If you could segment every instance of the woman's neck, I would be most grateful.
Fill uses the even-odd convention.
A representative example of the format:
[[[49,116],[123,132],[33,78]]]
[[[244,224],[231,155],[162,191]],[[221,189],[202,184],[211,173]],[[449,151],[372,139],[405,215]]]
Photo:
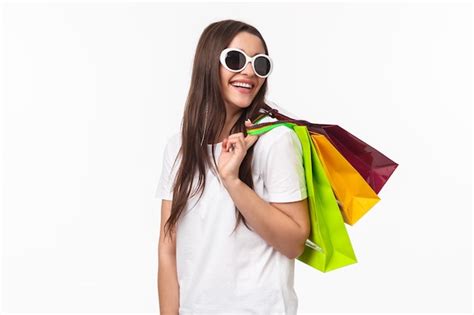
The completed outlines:
[[[229,116],[228,114],[226,117],[226,121],[224,125],[224,127],[221,133],[218,138],[217,143],[220,143],[226,138],[230,135],[230,132],[232,128],[236,122],[239,118],[241,114],[241,110],[235,112]]]

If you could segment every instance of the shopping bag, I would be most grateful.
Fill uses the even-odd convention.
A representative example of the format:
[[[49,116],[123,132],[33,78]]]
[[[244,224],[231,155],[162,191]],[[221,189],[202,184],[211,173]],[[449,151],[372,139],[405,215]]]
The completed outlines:
[[[345,223],[353,225],[377,203],[380,199],[369,184],[363,178],[351,164],[344,158],[324,135],[310,132],[312,140],[320,158],[321,162],[330,182],[339,204]]]
[[[393,161],[379,151],[347,131],[338,125],[320,124],[314,124],[308,128],[313,132],[319,133],[325,135],[337,149],[351,164],[361,175],[377,194],[378,194],[398,166],[398,164]]]
[[[343,216],[344,222],[348,224],[353,225],[377,203],[380,199],[371,187],[357,171],[332,144],[325,136],[314,132],[309,132],[314,145],[330,183]],[[257,117],[254,123],[254,128],[271,125],[281,122],[292,122],[288,120],[283,120],[276,122],[270,122],[258,124],[267,114],[264,114]]]
[[[357,262],[357,261],[343,218],[331,186],[318,155],[318,154],[309,132],[306,126],[301,126],[288,122],[261,123],[265,126],[254,126],[247,129],[247,134],[258,135],[262,134],[278,126],[285,126],[294,130],[299,139],[302,146],[305,179],[307,190],[309,214],[311,226],[311,231],[309,237],[306,241],[304,252],[297,259],[306,264],[322,272],[326,272],[340,268]]]
[[[277,110],[265,104],[256,120],[259,120],[265,116],[268,115],[281,121],[286,121],[295,123],[299,125],[305,125],[310,132],[324,135],[344,157],[358,172],[377,194],[379,193],[390,177],[399,165],[376,149],[339,126],[331,124],[317,124],[304,120],[294,119],[283,114]]]

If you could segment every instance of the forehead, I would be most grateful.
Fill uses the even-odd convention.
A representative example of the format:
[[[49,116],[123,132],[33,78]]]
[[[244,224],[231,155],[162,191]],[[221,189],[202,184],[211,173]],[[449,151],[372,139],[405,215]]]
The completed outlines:
[[[229,45],[230,48],[238,48],[240,49],[250,56],[253,56],[259,54],[264,54],[265,50],[262,42],[260,38],[255,35],[246,32],[242,32],[237,34],[234,38]]]

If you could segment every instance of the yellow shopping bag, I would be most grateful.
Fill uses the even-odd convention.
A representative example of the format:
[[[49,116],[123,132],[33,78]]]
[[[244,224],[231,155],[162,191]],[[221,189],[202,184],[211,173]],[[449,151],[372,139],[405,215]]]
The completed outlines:
[[[379,201],[381,200],[371,187],[358,172],[331,143],[323,134],[311,133],[311,137],[319,156],[332,188],[337,198],[344,220],[348,224],[353,225]]]

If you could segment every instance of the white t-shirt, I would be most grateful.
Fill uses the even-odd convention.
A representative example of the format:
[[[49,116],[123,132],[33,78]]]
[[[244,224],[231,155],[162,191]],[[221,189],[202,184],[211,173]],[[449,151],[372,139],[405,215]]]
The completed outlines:
[[[212,171],[208,169],[205,189],[201,200],[196,204],[199,194],[191,198],[178,221],[176,233],[177,266],[180,300],[179,314],[259,314],[263,315],[278,314],[293,315],[297,314],[298,300],[294,287],[294,267],[295,259],[290,259],[272,247],[255,232],[250,230],[241,222],[235,232],[231,235],[236,219],[233,201],[224,186],[220,184]],[[278,126],[260,136],[254,147],[254,153],[252,163],[254,190],[261,198],[268,202],[291,202],[306,199],[307,195],[302,156],[302,148],[296,133],[286,126]],[[164,151],[162,170],[155,197],[172,201],[172,183],[179,166],[180,159],[176,162],[175,167],[171,169],[172,164],[176,159],[181,143],[179,131],[169,138]],[[222,143],[217,143],[215,149],[216,163],[219,157]],[[277,120],[267,116],[261,122]],[[211,145],[207,147],[211,153]]]

